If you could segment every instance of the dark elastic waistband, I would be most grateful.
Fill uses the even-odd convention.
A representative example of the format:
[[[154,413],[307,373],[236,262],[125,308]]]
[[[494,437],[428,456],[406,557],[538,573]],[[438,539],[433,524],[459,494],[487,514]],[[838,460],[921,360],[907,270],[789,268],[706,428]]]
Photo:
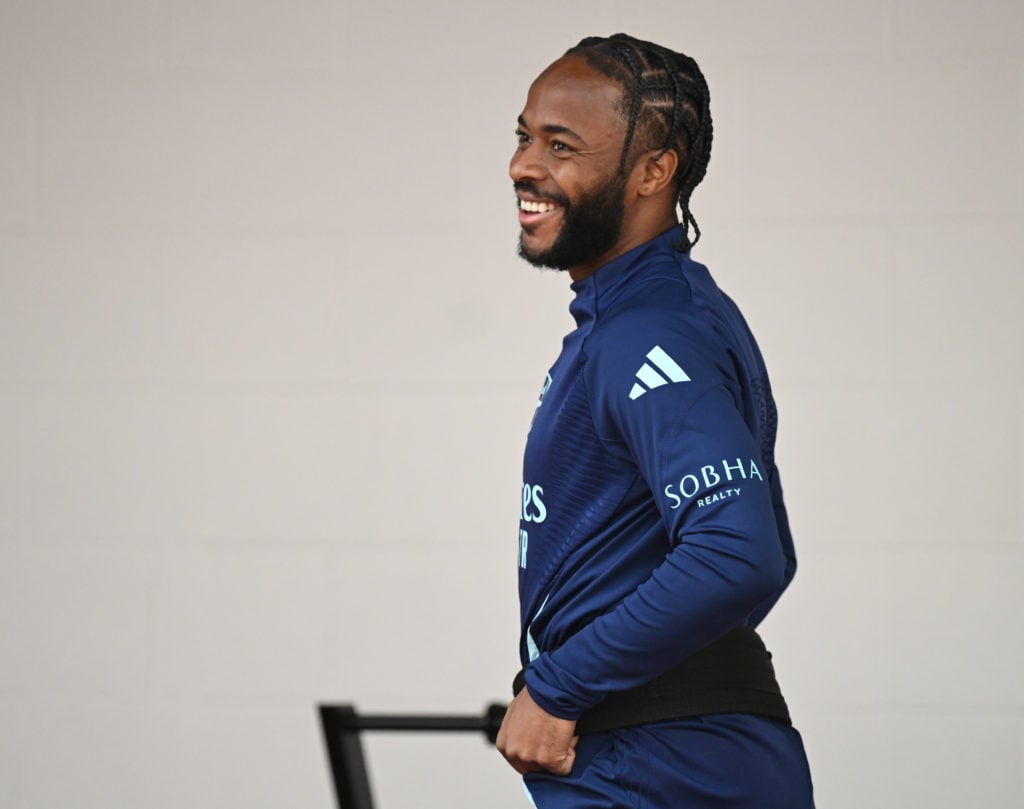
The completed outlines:
[[[612,693],[581,716],[576,727],[578,734],[601,732],[655,722],[720,713],[745,713],[759,715],[790,724],[789,712],[776,679],[770,655],[756,630],[739,626],[650,682],[626,691]],[[523,670],[514,677],[513,690],[517,695],[526,684]]]

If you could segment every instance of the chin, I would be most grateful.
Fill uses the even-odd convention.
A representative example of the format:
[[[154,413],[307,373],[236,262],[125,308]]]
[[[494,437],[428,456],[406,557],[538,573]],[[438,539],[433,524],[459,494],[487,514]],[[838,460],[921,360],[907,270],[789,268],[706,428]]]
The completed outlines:
[[[551,245],[546,245],[530,244],[524,236],[519,238],[519,257],[525,261],[540,266],[544,266],[544,260],[551,249]]]
[[[520,237],[518,251],[519,256],[528,262],[537,266],[546,266],[545,259],[549,253],[551,248],[551,244],[538,244],[535,240],[531,239],[524,233]]]

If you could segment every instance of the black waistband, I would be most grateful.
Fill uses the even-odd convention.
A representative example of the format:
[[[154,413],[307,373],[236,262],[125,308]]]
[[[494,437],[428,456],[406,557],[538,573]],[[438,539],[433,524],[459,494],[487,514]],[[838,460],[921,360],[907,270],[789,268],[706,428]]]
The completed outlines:
[[[719,713],[746,713],[759,715],[790,724],[788,709],[777,682],[769,653],[755,630],[739,626],[673,668],[646,684],[626,691],[613,693],[581,715],[576,727],[578,734],[600,732],[654,722]],[[524,671],[520,671],[514,679],[513,690],[517,695],[525,685]]]

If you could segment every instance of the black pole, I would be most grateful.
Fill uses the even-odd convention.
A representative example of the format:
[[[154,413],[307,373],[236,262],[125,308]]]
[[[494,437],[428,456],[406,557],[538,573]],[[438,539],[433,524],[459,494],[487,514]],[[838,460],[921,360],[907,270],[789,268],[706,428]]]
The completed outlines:
[[[491,704],[481,716],[419,715],[359,715],[351,704],[319,706],[323,737],[331,769],[339,809],[374,809],[368,773],[359,735],[363,730],[448,732],[453,731],[482,731],[490,742],[494,744],[506,710],[506,705]]]
[[[350,705],[319,706],[324,740],[331,770],[339,809],[374,809],[369,778],[358,729],[351,727],[351,722],[357,716],[354,707]]]

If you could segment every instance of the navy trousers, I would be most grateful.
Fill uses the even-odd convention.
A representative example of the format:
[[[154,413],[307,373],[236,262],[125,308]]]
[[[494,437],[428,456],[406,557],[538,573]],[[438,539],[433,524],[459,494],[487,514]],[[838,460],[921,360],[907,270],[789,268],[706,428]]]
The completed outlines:
[[[526,790],[538,809],[814,809],[810,772],[801,738],[794,728],[772,720],[745,714],[718,714],[683,720],[663,722],[581,737],[572,773],[565,777],[533,772],[525,777]]]

